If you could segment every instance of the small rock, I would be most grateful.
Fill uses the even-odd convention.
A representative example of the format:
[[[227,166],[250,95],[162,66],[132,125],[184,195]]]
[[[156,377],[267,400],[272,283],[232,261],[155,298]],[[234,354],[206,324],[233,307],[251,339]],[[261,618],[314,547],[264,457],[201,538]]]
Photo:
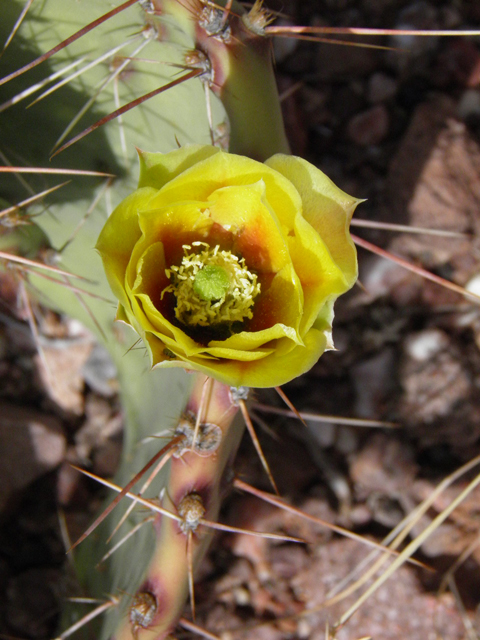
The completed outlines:
[[[123,419],[121,414],[113,411],[109,403],[101,398],[88,395],[85,408],[86,418],[85,422],[75,435],[75,447],[77,459],[85,464],[93,454],[94,460],[94,470],[96,474],[111,476],[116,469],[120,456]]]
[[[335,444],[335,449],[343,455],[346,456],[356,451],[358,447],[358,431],[348,426],[344,425],[340,425],[337,430],[337,438]]]
[[[390,296],[395,304],[400,307],[407,306],[417,300],[419,296],[423,282],[422,278],[416,274],[408,271],[396,263],[386,260],[380,256],[373,255],[366,257],[363,263],[361,275],[361,280],[366,292],[364,295],[367,300],[374,300],[383,296]]]
[[[118,384],[116,368],[107,350],[101,345],[96,343],[93,348],[88,358],[83,366],[82,371],[85,381],[95,392],[106,397],[112,397],[118,390]]]
[[[426,593],[413,568],[407,565],[403,565],[395,571],[393,578],[385,582],[383,586],[370,595],[369,600],[361,606],[355,615],[355,625],[344,625],[336,634],[337,640],[349,640],[361,638],[372,638],[384,640],[430,640],[438,637],[440,628],[444,638],[451,640],[461,640],[465,635],[462,617],[451,594],[445,594],[440,597],[434,593]],[[325,640],[325,628],[329,621],[338,620],[345,610],[354,600],[355,595],[348,600],[344,600],[327,608],[323,606],[329,592],[340,576],[349,575],[364,560],[366,553],[365,548],[353,540],[339,539],[318,548],[307,569],[301,571],[291,580],[292,588],[296,594],[300,594],[302,601],[311,612],[308,618],[312,630],[308,640]]]
[[[446,334],[440,330],[434,329],[430,329],[413,335],[411,339],[406,342],[406,351],[409,356],[418,362],[425,362],[429,360],[442,350],[448,348],[449,344]]]
[[[327,422],[321,424],[320,428],[318,427],[318,423],[311,421],[307,421],[307,425],[313,436],[321,448],[327,448],[333,446],[335,442],[336,436],[337,427],[332,423]]]
[[[113,477],[118,468],[121,459],[122,451],[122,445],[121,441],[116,441],[108,440],[104,445],[95,450],[92,469],[95,474],[104,477]]]
[[[480,297],[480,273],[477,273],[469,280],[465,286],[465,289],[475,295]]]
[[[372,416],[383,415],[388,396],[392,391],[392,384],[395,361],[395,355],[392,350],[388,348],[382,349],[372,357],[357,363],[352,367],[352,373],[356,394],[354,409],[354,415],[368,419]]]
[[[40,376],[47,392],[52,400],[63,410],[80,416],[84,409],[83,391],[84,387],[84,379],[81,371],[91,352],[92,348],[92,342],[84,342],[69,344],[63,341],[58,343],[58,346],[44,347],[42,351],[44,361],[38,355],[36,359]]]
[[[464,124],[454,119],[455,104],[446,98],[436,98],[417,108],[411,124],[391,164],[387,182],[385,216],[408,223],[410,226],[476,234],[480,233],[480,219],[478,215],[478,204],[480,197],[480,147]],[[451,280],[461,283],[466,282],[478,269],[478,260],[474,243],[468,236],[454,238],[419,234],[415,235],[403,234],[392,240],[388,250],[421,263],[425,268],[441,270]]]
[[[356,145],[365,147],[379,144],[387,135],[389,128],[389,117],[387,109],[382,105],[377,105],[353,117],[348,124],[347,129],[348,136]]]
[[[400,369],[400,381],[404,390],[401,406],[401,414],[411,423],[419,422],[430,423],[439,418],[449,415],[458,404],[466,401],[469,397],[471,384],[468,374],[463,366],[460,352],[455,347],[447,334],[441,330],[432,328],[410,335],[406,341],[404,355]]]
[[[67,459],[61,466],[58,471],[57,480],[57,502],[63,507],[67,507],[73,500],[79,488],[80,482],[84,477],[80,472],[73,468],[68,461],[68,457],[71,457],[74,462],[78,462],[74,451],[72,452],[67,452]],[[70,451],[74,448],[70,447]]]
[[[374,73],[370,78],[368,82],[367,93],[367,98],[371,104],[376,104],[386,101],[394,97],[397,91],[397,85],[394,79],[383,73]]]
[[[59,422],[54,418],[36,411],[13,405],[0,403],[0,512],[14,493],[23,489],[39,477],[57,467],[63,460],[66,448],[66,442]]]
[[[373,492],[383,496],[391,497],[396,495],[410,485],[414,478],[417,471],[417,467],[414,458],[414,451],[406,444],[390,438],[383,434],[376,434],[369,439],[364,447],[352,461],[350,468],[350,474],[357,493],[364,492],[367,496]]]
[[[460,12],[456,7],[451,6],[447,6],[440,9],[442,28],[447,29],[457,29],[461,27],[462,21],[462,16]]]
[[[457,109],[458,117],[466,122],[472,118],[480,119],[480,90],[476,89],[469,89],[464,92],[461,97]]]
[[[437,9],[428,2],[422,0],[411,3],[400,12],[395,28],[401,30],[430,30],[439,28],[439,19]],[[408,51],[414,55],[419,55],[435,49],[439,38],[433,37],[418,37],[414,35],[394,35],[391,37],[392,45]]]

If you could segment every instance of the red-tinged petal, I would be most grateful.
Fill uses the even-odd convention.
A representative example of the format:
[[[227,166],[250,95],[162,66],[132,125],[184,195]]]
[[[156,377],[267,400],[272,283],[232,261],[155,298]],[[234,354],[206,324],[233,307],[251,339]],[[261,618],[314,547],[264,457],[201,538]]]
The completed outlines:
[[[209,209],[212,220],[230,231],[234,237],[232,250],[243,257],[250,268],[258,274],[268,273],[275,274],[291,262],[286,239],[283,234],[277,217],[269,206],[265,198],[265,184],[262,180],[254,184],[242,186],[230,186],[217,189],[209,198]]]
[[[166,278],[164,271],[171,266],[180,264],[184,254],[183,245],[188,245],[197,240],[207,241],[212,224],[212,222],[205,210],[206,206],[199,202],[182,202],[159,209],[151,209],[139,211],[138,220],[142,234],[131,253],[131,259],[127,272],[127,279],[132,286],[137,276],[138,262],[145,251],[152,243],[159,242],[163,244],[165,259],[163,270],[159,277]]]

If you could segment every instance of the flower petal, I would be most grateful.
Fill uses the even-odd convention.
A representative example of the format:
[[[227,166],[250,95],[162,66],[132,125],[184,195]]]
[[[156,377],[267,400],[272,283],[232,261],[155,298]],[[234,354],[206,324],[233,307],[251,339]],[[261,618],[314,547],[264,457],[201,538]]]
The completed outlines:
[[[241,186],[230,186],[217,189],[209,197],[209,209],[212,220],[230,231],[234,237],[233,251],[245,259],[247,267],[259,273],[270,273],[275,274],[291,261],[286,240],[282,233],[278,219],[265,200],[265,183],[261,180],[253,184]]]
[[[349,226],[354,210],[361,200],[351,197],[340,189],[322,172],[309,162],[297,157],[278,154],[266,161],[267,166],[271,167],[287,178],[293,185],[301,196],[303,207],[303,216],[316,230],[327,246],[335,261],[345,275],[345,279],[349,288],[353,285],[357,277],[357,268],[356,251],[349,233]]]
[[[208,145],[204,145],[193,144],[183,146],[177,150],[164,154],[158,152],[154,153],[138,150],[140,165],[140,175],[138,187],[152,187],[157,190],[182,173],[199,162],[215,154],[221,152],[219,148]]]
[[[138,221],[138,212],[151,198],[157,192],[151,187],[136,190],[136,191],[121,202],[111,214],[101,232],[95,247],[101,255],[108,280],[114,294],[123,304],[128,304],[125,293],[124,284],[126,270],[136,243],[141,236],[141,232]]]
[[[173,366],[182,366],[202,372],[213,377],[217,380],[226,384],[237,387],[242,386],[262,388],[282,385],[310,369],[316,362],[325,350],[327,341],[323,332],[312,328],[305,337],[305,346],[297,346],[286,355],[280,356],[275,352],[260,359],[242,362],[222,359],[207,361],[203,361],[193,358],[184,361],[179,365],[178,361],[166,360],[158,361],[153,368],[161,368]]]
[[[166,268],[180,264],[184,254],[183,245],[188,245],[197,240],[208,241],[208,235],[213,223],[205,210],[207,205],[200,202],[180,202],[159,209],[149,208],[138,213],[139,224],[142,234],[132,252],[130,264],[127,273],[127,277],[132,286],[137,274],[137,264],[140,257],[149,245],[155,242],[162,242],[164,247]]]
[[[345,292],[349,287],[344,274],[340,268],[335,262],[327,246],[323,240],[308,222],[299,215],[295,222],[294,233],[288,236],[290,255],[300,282],[304,297],[303,312],[299,329],[301,336],[310,329],[326,301],[333,295],[337,296]]]
[[[259,332],[244,331],[234,335],[223,341],[211,341],[206,348],[208,352],[217,357],[230,358],[242,360],[243,359],[240,355],[236,356],[235,353],[239,354],[263,347],[275,340],[286,338],[294,344],[303,344],[294,328],[278,323],[272,327]]]
[[[205,201],[214,192],[222,187],[231,186],[252,185],[262,180],[265,185],[266,198],[273,210],[277,211],[282,210],[287,215],[294,216],[301,206],[300,196],[291,183],[278,172],[261,163],[245,157],[219,151],[213,155],[184,171],[160,189],[157,196],[153,201],[154,205],[162,206],[174,202],[180,202],[188,200]]]

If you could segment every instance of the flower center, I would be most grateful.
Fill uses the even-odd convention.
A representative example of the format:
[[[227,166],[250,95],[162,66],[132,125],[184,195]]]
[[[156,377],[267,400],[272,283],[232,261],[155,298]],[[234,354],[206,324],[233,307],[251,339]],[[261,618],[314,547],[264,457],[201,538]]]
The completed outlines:
[[[165,273],[172,283],[162,291],[162,297],[167,292],[172,292],[176,298],[175,316],[184,325],[207,327],[218,325],[231,325],[253,317],[252,309],[255,297],[260,293],[260,284],[257,280],[257,276],[249,271],[243,258],[240,259],[229,251],[221,250],[217,244],[212,250],[207,243],[196,241],[189,245],[183,245],[184,256],[179,266],[172,265]],[[193,247],[205,247],[197,253]]]

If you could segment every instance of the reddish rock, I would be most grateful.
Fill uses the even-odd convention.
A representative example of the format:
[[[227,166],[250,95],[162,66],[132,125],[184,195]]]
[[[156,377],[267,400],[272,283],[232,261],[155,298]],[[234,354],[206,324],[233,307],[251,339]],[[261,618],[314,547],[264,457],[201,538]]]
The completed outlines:
[[[377,105],[353,117],[348,124],[347,130],[348,136],[354,143],[360,146],[369,146],[379,144],[387,135],[389,128],[389,117],[387,109],[382,105]]]
[[[406,136],[391,166],[387,183],[387,200],[385,210],[385,217],[410,226],[457,232],[480,233],[480,217],[477,212],[480,199],[480,148],[464,124],[455,119],[455,104],[448,99],[438,98],[418,107]],[[389,247],[392,251],[422,264],[430,270],[448,265],[448,278],[462,284],[468,281],[478,270],[478,260],[474,237],[442,237],[423,234],[403,234],[395,239]]]
[[[83,396],[84,386],[84,380],[82,368],[87,361],[92,350],[91,340],[69,344],[62,343],[61,346],[43,347],[43,359],[37,356],[38,371],[49,397],[62,409],[76,415],[81,415],[84,410],[84,400]]]
[[[395,80],[389,76],[383,73],[374,73],[370,78],[368,82],[367,95],[368,100],[373,104],[381,103],[394,97],[397,92],[397,84]]]

